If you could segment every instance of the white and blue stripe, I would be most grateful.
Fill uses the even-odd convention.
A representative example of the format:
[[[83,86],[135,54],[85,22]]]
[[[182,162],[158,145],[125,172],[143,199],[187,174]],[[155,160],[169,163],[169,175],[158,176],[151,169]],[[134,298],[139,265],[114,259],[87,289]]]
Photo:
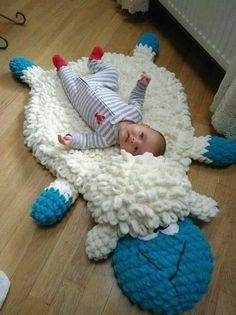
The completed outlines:
[[[76,76],[70,66],[64,66],[60,68],[59,73],[65,91],[70,101],[76,110],[90,127],[95,131],[88,133],[72,134],[72,147],[80,149],[95,148],[99,148],[111,146],[117,143],[117,123],[124,120],[132,121],[136,123],[142,121],[142,108],[146,89],[147,88],[138,81],[130,96],[127,104],[118,93],[118,73],[114,66],[103,61],[99,60],[88,60],[88,67],[93,74],[85,78]],[[104,120],[99,123],[96,118],[96,114],[104,116]]]

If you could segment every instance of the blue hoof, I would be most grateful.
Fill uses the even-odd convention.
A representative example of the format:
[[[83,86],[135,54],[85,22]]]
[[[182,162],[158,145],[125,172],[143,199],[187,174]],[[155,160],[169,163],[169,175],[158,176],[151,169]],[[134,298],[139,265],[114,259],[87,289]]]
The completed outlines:
[[[208,158],[208,159],[212,161],[211,164],[212,165],[219,167],[227,166],[236,163],[236,141],[231,140],[216,136],[211,136],[209,139],[207,148],[207,152],[202,155]]]
[[[137,42],[137,46],[141,44],[144,46],[147,45],[149,47],[151,47],[153,53],[157,54],[159,50],[160,44],[158,36],[154,33],[148,32],[144,33],[140,37]]]
[[[42,226],[48,226],[53,224],[61,220],[65,215],[69,209],[72,203],[72,198],[66,198],[60,194],[59,190],[53,188],[49,188],[42,191],[42,192],[32,206],[31,212],[30,214],[32,218],[36,221],[36,223]]]
[[[19,79],[23,76],[23,70],[27,70],[26,69],[31,67],[36,66],[33,62],[28,59],[27,59],[23,57],[16,57],[12,59],[11,59],[9,63],[9,66],[10,70],[15,77]]]

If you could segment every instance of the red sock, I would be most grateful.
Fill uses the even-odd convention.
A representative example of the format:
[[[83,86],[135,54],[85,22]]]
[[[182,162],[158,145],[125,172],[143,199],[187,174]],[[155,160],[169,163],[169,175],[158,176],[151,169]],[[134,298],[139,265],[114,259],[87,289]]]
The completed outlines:
[[[102,57],[104,53],[104,51],[102,47],[96,46],[92,51],[89,57],[89,60],[95,59],[96,60],[100,60]]]
[[[62,56],[61,56],[57,54],[58,55],[54,55],[52,59],[53,63],[57,70],[58,70],[63,66],[67,65],[67,63]]]

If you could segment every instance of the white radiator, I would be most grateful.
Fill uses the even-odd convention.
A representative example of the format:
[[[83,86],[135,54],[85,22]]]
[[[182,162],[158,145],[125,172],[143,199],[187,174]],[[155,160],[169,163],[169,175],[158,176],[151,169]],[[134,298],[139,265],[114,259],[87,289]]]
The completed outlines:
[[[236,0],[158,0],[175,18],[199,43],[218,63],[223,69],[227,70],[228,66],[236,53]]]

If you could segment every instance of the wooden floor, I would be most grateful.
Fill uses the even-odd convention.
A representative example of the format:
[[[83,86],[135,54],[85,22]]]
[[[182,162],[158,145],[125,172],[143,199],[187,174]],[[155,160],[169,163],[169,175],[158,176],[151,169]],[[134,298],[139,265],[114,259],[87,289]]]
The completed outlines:
[[[8,63],[10,58],[17,55],[24,55],[46,69],[52,68],[51,56],[58,52],[64,55],[71,61],[87,55],[96,44],[103,45],[107,51],[131,54],[137,39],[144,31],[151,31],[159,35],[161,44],[159,55],[156,59],[156,63],[174,72],[184,85],[187,94],[193,122],[197,135],[205,135],[214,132],[210,124],[210,116],[209,107],[223,75],[221,71],[212,60],[175,25],[165,13],[159,12],[152,21],[148,17],[132,16],[118,9],[114,0],[64,0],[59,1],[29,0],[0,0],[0,12],[13,17],[16,11],[21,11],[27,16],[27,25],[17,26],[0,18],[0,34],[9,40],[9,49],[0,51],[0,135],[1,184],[0,193],[0,268],[6,272],[11,280],[11,288],[1,313],[5,315],[56,315],[60,314],[71,315],[127,315],[149,314],[130,304],[117,286],[109,260],[101,263],[89,262],[85,254],[84,245],[87,232],[93,224],[84,201],[79,199],[61,223],[49,229],[38,228],[28,214],[31,205],[43,188],[47,186],[53,179],[49,172],[38,164],[23,143],[22,127],[24,118],[23,109],[28,100],[29,92],[28,87],[14,80],[8,70]],[[196,163],[191,166],[190,177],[195,190],[213,197],[219,202],[221,211],[219,216],[211,222],[201,227],[208,237],[215,255],[215,267],[212,281],[208,292],[191,313],[197,315],[236,315],[236,165],[221,169],[204,166]]]

